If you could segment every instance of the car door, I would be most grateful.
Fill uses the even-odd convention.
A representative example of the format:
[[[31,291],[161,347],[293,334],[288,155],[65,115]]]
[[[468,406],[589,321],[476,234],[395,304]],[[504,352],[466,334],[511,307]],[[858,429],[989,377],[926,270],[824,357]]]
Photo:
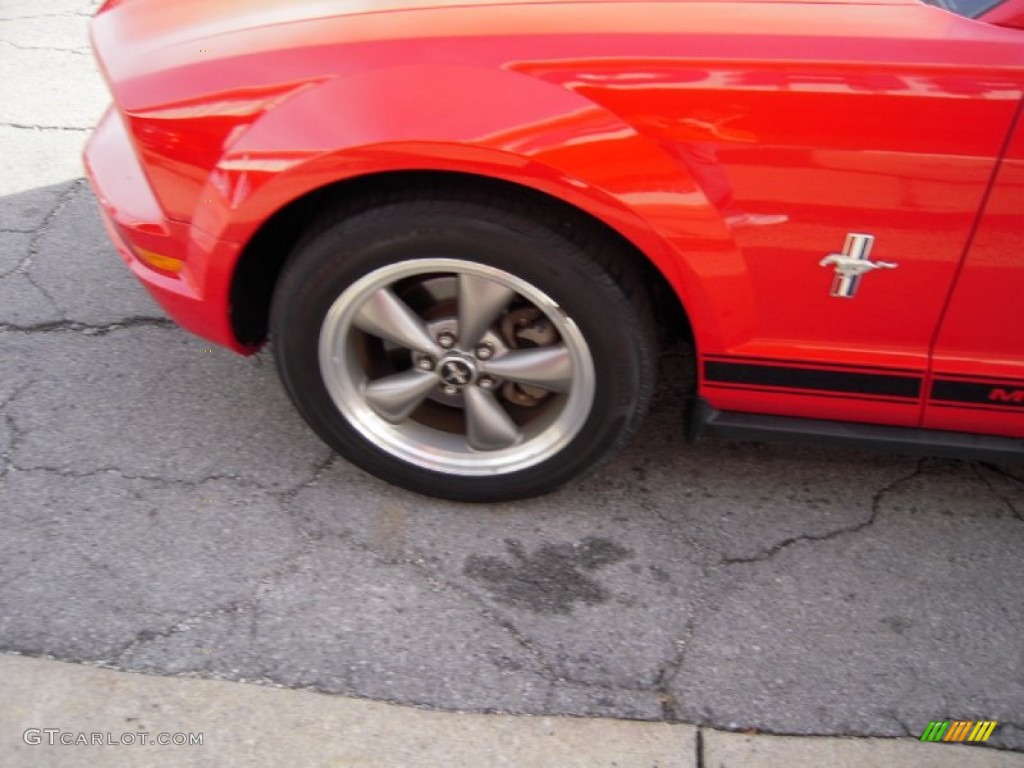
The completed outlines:
[[[932,373],[924,422],[926,427],[1024,437],[1024,343],[1019,322],[1024,291],[1024,124],[1019,120],[998,171],[935,344]]]
[[[629,121],[676,158],[699,190],[651,214],[675,217],[661,225],[678,251],[683,271],[698,287],[687,307],[698,340],[700,394],[718,409],[915,426],[921,423],[930,349],[970,234],[1021,97],[1024,80],[1019,32],[973,21],[930,6],[754,3],[742,7],[742,19],[680,3],[692,15],[677,58],[638,62],[629,73],[606,74],[593,65],[575,87]],[[645,199],[670,200],[655,189]],[[701,193],[712,216],[694,202]]]

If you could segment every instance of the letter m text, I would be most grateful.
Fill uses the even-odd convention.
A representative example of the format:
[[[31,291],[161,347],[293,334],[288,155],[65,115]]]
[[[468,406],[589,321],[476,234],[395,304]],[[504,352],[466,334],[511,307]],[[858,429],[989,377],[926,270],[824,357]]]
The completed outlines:
[[[1016,389],[994,388],[989,391],[988,399],[992,402],[998,402],[1018,404],[1024,404],[1024,389]]]

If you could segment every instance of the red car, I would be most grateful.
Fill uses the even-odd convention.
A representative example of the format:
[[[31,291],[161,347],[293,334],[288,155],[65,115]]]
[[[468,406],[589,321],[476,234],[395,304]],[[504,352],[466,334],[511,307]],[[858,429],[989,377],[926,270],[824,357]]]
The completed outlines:
[[[696,373],[688,433],[760,438],[809,436],[935,454],[1001,459],[1024,456],[1024,348],[1018,328],[1024,291],[1024,0],[841,0],[683,1],[523,0],[107,0],[92,22],[93,46],[115,101],[88,144],[85,161],[110,234],[128,265],[171,316],[189,331],[246,354],[270,338],[284,384],[304,418],[338,453],[380,477],[422,493],[463,500],[497,500],[546,492],[593,468],[637,428],[653,389],[659,328],[692,338]]]

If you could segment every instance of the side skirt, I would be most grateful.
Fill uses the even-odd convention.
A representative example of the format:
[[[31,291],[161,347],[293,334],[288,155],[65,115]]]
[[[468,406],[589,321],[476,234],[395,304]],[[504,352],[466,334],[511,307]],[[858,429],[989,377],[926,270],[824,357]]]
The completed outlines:
[[[690,400],[687,416],[686,438],[691,444],[707,436],[742,441],[814,442],[877,451],[884,451],[922,457],[942,457],[989,461],[1024,460],[1024,440],[1004,437],[945,431],[875,425],[724,411],[713,408],[702,397]]]

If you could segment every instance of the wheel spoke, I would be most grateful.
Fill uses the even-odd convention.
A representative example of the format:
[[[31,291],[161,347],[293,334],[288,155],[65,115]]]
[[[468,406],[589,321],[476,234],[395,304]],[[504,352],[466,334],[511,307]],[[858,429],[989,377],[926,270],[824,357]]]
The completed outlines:
[[[523,384],[535,386],[554,392],[568,392],[572,383],[572,369],[571,358],[568,348],[563,344],[556,346],[514,351],[500,357],[480,364],[481,370],[493,376]]]
[[[471,448],[481,451],[496,450],[509,447],[519,442],[522,437],[519,429],[493,395],[475,386],[469,386],[464,393],[465,412],[468,442]]]
[[[388,287],[378,291],[363,304],[354,321],[356,326],[362,331],[387,340],[406,348],[436,357],[440,352],[439,348],[428,332],[422,320],[400,299]]]
[[[490,279],[466,274],[459,274],[458,301],[459,342],[462,348],[468,350],[476,345],[490,326],[515,295],[514,291]]]
[[[405,420],[422,402],[439,381],[436,373],[414,369],[370,382],[365,388],[364,395],[367,402],[380,417],[393,424],[398,424]]]

